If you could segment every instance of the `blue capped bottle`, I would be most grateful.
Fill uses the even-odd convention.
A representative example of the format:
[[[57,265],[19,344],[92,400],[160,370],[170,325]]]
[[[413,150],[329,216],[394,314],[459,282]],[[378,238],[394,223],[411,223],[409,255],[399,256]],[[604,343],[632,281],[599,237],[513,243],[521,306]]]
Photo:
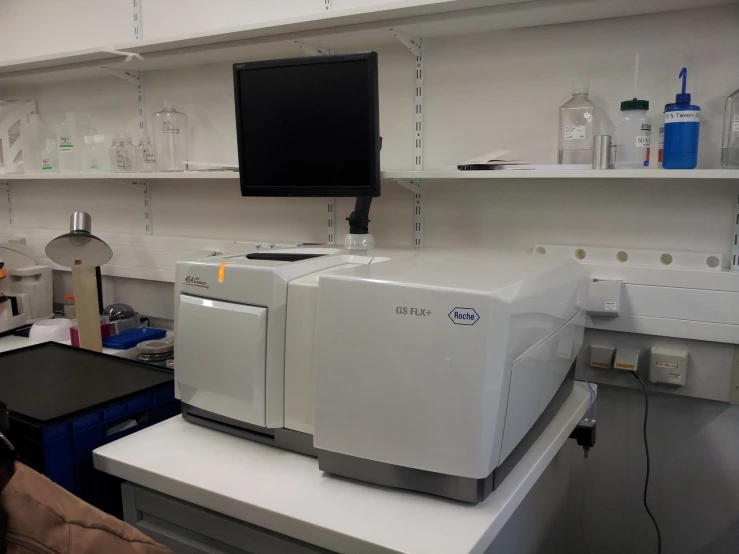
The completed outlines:
[[[675,104],[667,106],[665,110],[663,169],[694,169],[697,165],[701,110],[699,106],[691,104],[691,95],[686,92],[687,69],[683,67],[678,77],[682,79],[682,92],[677,94]]]

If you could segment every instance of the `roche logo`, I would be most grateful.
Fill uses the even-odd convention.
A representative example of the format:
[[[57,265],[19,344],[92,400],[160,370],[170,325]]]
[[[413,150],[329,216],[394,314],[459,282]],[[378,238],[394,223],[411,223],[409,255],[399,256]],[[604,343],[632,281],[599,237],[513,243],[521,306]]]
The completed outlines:
[[[455,307],[448,315],[451,321],[456,325],[465,325],[470,326],[474,324],[481,318],[474,308]]]

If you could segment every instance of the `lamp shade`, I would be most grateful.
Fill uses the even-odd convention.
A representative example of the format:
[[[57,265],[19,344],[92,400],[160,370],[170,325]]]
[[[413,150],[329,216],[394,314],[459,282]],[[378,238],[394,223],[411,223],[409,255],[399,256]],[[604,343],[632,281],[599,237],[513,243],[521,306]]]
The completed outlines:
[[[70,232],[60,236],[49,242],[45,249],[46,255],[54,262],[65,267],[73,267],[77,265],[94,266],[100,266],[110,261],[113,255],[111,248],[101,239],[91,233],[91,216],[84,212],[75,212],[70,219]]]

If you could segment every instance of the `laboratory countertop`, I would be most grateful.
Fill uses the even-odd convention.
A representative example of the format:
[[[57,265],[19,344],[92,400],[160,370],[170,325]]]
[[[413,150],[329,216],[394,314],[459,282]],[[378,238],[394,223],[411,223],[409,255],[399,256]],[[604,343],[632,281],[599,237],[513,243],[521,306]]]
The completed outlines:
[[[95,450],[94,465],[98,469],[126,480],[214,511],[339,553],[354,554],[404,553],[443,554],[481,553],[486,550],[563,445],[589,405],[589,392],[585,385],[577,382],[572,393],[541,435],[499,487],[482,504],[470,505],[416,493],[375,486],[331,476],[320,471],[316,459],[243,439],[192,424],[177,416]]]

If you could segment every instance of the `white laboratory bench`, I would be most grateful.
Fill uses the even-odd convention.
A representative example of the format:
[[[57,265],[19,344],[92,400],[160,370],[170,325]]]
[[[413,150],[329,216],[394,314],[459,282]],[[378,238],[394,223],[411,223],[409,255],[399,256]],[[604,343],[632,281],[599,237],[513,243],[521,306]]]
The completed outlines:
[[[127,520],[160,541],[183,546],[176,552],[306,552],[438,554],[501,552],[516,554],[508,547],[496,548],[495,539],[556,456],[589,405],[589,392],[585,385],[577,382],[572,393],[535,443],[497,489],[482,504],[471,505],[330,476],[321,472],[315,459],[194,425],[177,416],[93,451],[95,468],[130,482],[124,485],[124,513]],[[544,504],[554,504],[547,492],[532,510],[539,511]],[[521,534],[537,534],[528,522],[521,526]],[[547,525],[540,512],[528,518]]]
[[[0,338],[0,353],[39,344],[48,341],[35,341],[25,337],[20,337],[12,335],[8,335]],[[125,350],[110,348],[103,348],[102,353],[105,354],[129,358],[135,358],[138,354],[136,347]],[[59,341],[60,344],[71,345],[71,341]],[[166,336],[171,336],[172,332],[168,331]]]
[[[10,335],[0,338],[0,353],[8,351],[22,348],[48,341],[37,342],[26,337],[21,337]],[[121,355],[127,351],[116,349],[104,348],[102,353],[113,355]],[[60,344],[70,345],[72,341],[61,341]]]

